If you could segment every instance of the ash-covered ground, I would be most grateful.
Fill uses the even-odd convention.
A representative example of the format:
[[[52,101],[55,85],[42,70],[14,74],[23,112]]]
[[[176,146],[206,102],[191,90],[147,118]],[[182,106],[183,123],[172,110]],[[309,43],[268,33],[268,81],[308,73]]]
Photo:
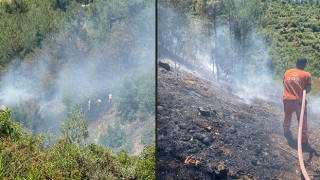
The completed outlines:
[[[170,71],[158,66],[157,105],[157,179],[300,179],[301,175],[297,151],[296,142],[287,142],[282,133],[282,122],[283,114],[282,95],[280,90],[277,100],[273,101],[254,99],[249,103],[234,95],[227,86],[223,86],[203,79],[190,72],[172,68],[172,64]],[[310,148],[304,148],[303,153],[306,169],[313,179],[320,179],[316,174],[320,174],[320,138],[318,124],[319,115],[308,113],[308,119]],[[293,116],[291,129],[295,138],[298,131],[296,117]]]

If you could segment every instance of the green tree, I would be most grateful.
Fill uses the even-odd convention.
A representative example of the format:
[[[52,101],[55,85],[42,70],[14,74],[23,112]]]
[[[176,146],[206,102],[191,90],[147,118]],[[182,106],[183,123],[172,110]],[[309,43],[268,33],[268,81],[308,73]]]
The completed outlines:
[[[226,2],[222,0],[196,0],[195,5],[196,12],[201,16],[202,16],[210,20],[210,24],[214,25],[213,26],[213,31],[214,32],[210,33],[209,37],[214,36],[213,41],[210,52],[210,56],[213,63],[213,70],[215,66],[216,66],[217,72],[216,78],[219,79],[219,77],[220,71],[219,73],[220,68],[219,68],[221,63],[218,61],[223,58],[218,56],[217,49],[218,44],[217,43],[218,37],[217,28],[218,16],[221,15],[225,14]],[[215,76],[214,71],[213,71],[213,75]]]
[[[11,120],[11,110],[9,109],[3,109],[5,110],[0,110],[0,138],[5,138],[9,137],[15,139],[17,139],[21,137],[22,135],[22,131],[21,126],[20,126],[16,123]]]
[[[67,142],[77,144],[79,147],[83,147],[85,145],[86,141],[85,141],[88,136],[88,125],[85,118],[81,105],[77,105],[68,115],[66,120],[65,121],[61,126],[60,130]]]
[[[16,106],[11,107],[12,119],[15,121],[20,123],[26,128],[32,132],[33,131],[36,129],[36,126],[41,126],[34,123],[36,122],[35,120],[39,109],[37,100],[35,99],[31,99],[29,100],[19,104],[14,105]]]
[[[156,168],[155,164],[156,160],[155,153],[155,145],[151,145],[153,146],[149,146],[145,147],[143,151],[138,160],[138,168],[136,172],[138,180],[139,179],[155,179],[156,177]]]
[[[109,147],[113,149],[119,148],[124,144],[125,144],[127,137],[126,139],[126,134],[124,130],[120,127],[120,125],[117,120],[114,127],[110,126],[108,127],[106,132],[105,134],[101,134],[99,138],[99,143],[104,146]]]
[[[262,6],[261,2],[253,0],[244,1],[238,0],[240,1],[234,1],[234,3],[233,7],[235,8],[234,11],[235,12],[233,17],[234,19],[233,21],[234,25],[232,30],[234,33],[235,39],[238,43],[236,44],[237,54],[240,55],[240,64],[244,64],[245,61],[248,55],[246,54],[248,50],[248,44],[247,40],[249,39],[248,36],[258,25],[259,19],[262,14]],[[244,73],[244,68],[242,65],[238,72]]]
[[[117,90],[117,94],[115,98],[117,108],[121,113],[121,123],[131,122],[137,118],[137,116],[142,120],[146,120],[148,116],[153,115],[155,111],[155,84],[154,80],[155,76],[154,72],[151,67],[150,70],[145,71],[140,74],[134,76],[128,77],[124,80],[123,84],[119,86]]]

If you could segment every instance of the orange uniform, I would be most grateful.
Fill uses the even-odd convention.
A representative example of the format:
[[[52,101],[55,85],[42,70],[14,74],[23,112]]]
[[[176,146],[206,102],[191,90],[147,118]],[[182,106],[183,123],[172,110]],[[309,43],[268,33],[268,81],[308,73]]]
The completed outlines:
[[[304,90],[306,85],[312,83],[311,76],[307,71],[298,69],[291,69],[286,71],[283,78],[284,90],[283,96],[284,108],[284,113],[283,130],[284,132],[288,132],[290,130],[292,114],[295,112],[297,117],[298,123],[300,119],[301,108],[302,104],[303,89]],[[306,143],[308,142],[307,133],[307,108],[305,107],[304,121],[302,127],[302,143]]]
[[[303,91],[306,84],[311,84],[311,74],[306,71],[298,69],[290,69],[285,72],[283,80],[284,86],[284,90],[283,99],[298,100],[301,102],[302,100]]]

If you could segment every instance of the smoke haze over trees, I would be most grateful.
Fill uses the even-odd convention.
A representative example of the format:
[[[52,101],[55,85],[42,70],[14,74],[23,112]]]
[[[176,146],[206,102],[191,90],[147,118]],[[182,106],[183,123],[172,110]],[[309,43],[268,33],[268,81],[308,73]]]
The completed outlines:
[[[170,0],[168,1],[158,1],[159,17],[158,15],[159,32],[158,36],[159,56],[170,58],[175,60],[176,67],[184,66],[210,79],[214,78],[221,82],[232,82],[232,87],[236,93],[243,92],[244,96],[256,94],[266,88],[271,87],[271,78],[280,79],[285,70],[294,67],[296,59],[301,56],[305,56],[309,59],[307,69],[314,76],[318,76],[318,60],[320,56],[317,50],[317,29],[320,25],[316,20],[319,19],[319,4],[315,1],[250,1],[208,0],[186,1],[182,2],[178,1]],[[257,89],[251,92],[252,88]]]
[[[49,29],[45,30],[46,38],[33,46],[27,46],[30,50],[24,50],[25,55],[21,58],[16,58],[8,68],[7,72],[3,78],[1,89],[1,94],[4,104],[13,106],[29,102],[33,107],[40,103],[40,107],[31,111],[37,111],[43,116],[47,117],[48,109],[56,115],[60,113],[62,109],[70,104],[69,100],[79,103],[91,98],[101,98],[106,97],[108,93],[113,91],[120,83],[126,74],[139,72],[144,73],[145,69],[153,69],[154,49],[154,28],[153,23],[154,15],[152,11],[151,2],[133,1],[128,2],[120,1],[99,1],[94,3],[83,5],[72,2],[67,3],[62,9],[73,9],[66,12],[54,9],[62,5],[51,4],[52,11],[57,13],[65,19],[65,24],[61,27],[57,26],[55,31]],[[19,4],[29,10],[21,13],[27,14],[33,12],[34,3],[28,1],[24,4]],[[7,9],[17,3],[7,5],[3,5],[5,17],[6,15],[10,21],[10,13],[5,13]],[[30,25],[25,24],[25,26],[43,26],[36,20]],[[30,38],[25,30],[21,32],[23,37]],[[47,22],[41,14],[35,17],[39,18],[43,21]],[[37,27],[35,29],[34,34],[42,33],[36,31]],[[21,29],[12,25],[14,29]],[[21,42],[16,46],[23,46]],[[25,49],[22,47],[17,47],[17,49]],[[146,23],[146,18],[151,21]],[[48,5],[40,3],[41,6]],[[59,16],[52,19],[59,18]],[[13,40],[7,42],[13,42]]]
[[[260,19],[258,14],[262,14],[262,9],[256,1],[220,1],[199,1],[201,0],[184,4],[180,4],[176,2],[164,2],[159,5],[159,24],[161,24],[159,30],[159,54],[165,56],[171,53],[173,56],[180,57],[180,61],[175,63],[181,64],[192,70],[193,70],[210,79],[214,78],[220,81],[227,81],[234,84],[233,88],[238,91],[239,87],[246,94],[255,94],[246,91],[246,87],[255,84],[260,84],[254,87],[257,89],[250,89],[255,92],[261,90],[269,81],[269,65],[270,59],[268,55],[265,43],[260,34],[255,30],[256,24]],[[251,85],[241,83],[246,82]],[[169,16],[170,12],[173,16]]]
[[[22,134],[26,137],[6,135],[1,136],[3,153],[0,159],[0,176],[8,178],[42,178],[59,177],[81,179],[85,178],[94,179],[109,178],[152,178],[154,174],[154,134],[148,138],[153,140],[146,141],[144,135],[154,129],[154,90],[155,28],[154,22],[155,16],[154,7],[156,2],[147,0],[113,1],[86,1],[64,0],[54,1],[50,0],[38,1],[34,0],[18,1],[0,1],[0,28],[2,32],[0,36],[0,57],[1,85],[0,89],[1,107],[10,107],[11,111],[7,110],[2,113],[6,117],[1,118],[1,122],[9,123],[8,127],[15,133]],[[140,156],[130,156],[124,152],[113,155],[105,148],[92,144],[93,140],[88,139],[88,126],[99,122],[104,122],[108,128],[103,132],[94,132],[100,135],[115,127],[120,128],[125,127],[131,131],[120,134],[125,138],[117,148],[125,149],[131,153],[133,148],[128,141],[136,138],[145,149]],[[133,87],[138,93],[126,102],[139,101],[138,108],[135,112],[136,119],[129,120],[121,118],[125,105],[117,103],[117,99],[127,97],[123,94],[118,94],[126,78],[133,75],[137,77],[135,82],[141,83],[141,87],[133,83]],[[15,159],[7,158],[12,155],[11,150],[6,148],[8,144],[15,146],[26,141],[30,142],[18,147],[30,147],[30,151],[23,153]],[[139,129],[140,136],[132,137],[130,123],[143,124]],[[47,133],[57,134],[58,142],[52,141]],[[10,119],[22,124],[22,129],[15,129],[16,125]],[[104,114],[115,112],[116,115],[111,119]],[[20,162],[20,169],[10,162]],[[25,135],[24,132],[31,132],[33,136]],[[107,163],[109,170],[102,170]],[[114,95],[112,101],[108,98],[110,94]],[[101,164],[95,162],[95,159],[101,159]],[[38,137],[39,133],[44,133],[44,135]],[[111,131],[108,136],[114,136]],[[62,162],[67,156],[68,160]]]

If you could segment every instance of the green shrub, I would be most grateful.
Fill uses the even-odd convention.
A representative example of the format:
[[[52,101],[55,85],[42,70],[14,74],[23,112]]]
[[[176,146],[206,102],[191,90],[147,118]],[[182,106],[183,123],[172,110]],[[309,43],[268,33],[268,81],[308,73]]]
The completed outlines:
[[[2,161],[2,156],[0,156],[0,179],[4,179],[5,171],[4,165]]]
[[[7,109],[3,109],[5,110],[0,110],[0,138],[8,138],[19,139],[22,135],[23,134],[21,126],[20,126],[16,123],[11,120],[11,110]]]
[[[117,160],[111,153],[108,149],[102,147],[97,145],[91,144],[85,150],[85,159],[84,164],[86,177],[93,180],[108,179],[112,180],[114,179],[118,179],[120,178],[117,178],[118,171],[117,173],[116,166]]]
[[[127,138],[126,135],[125,131],[122,129],[120,127],[119,123],[116,123],[114,127],[110,126],[108,126],[106,133],[100,135],[99,140],[99,144],[100,144],[104,146],[109,147],[113,149],[119,148],[120,147],[125,144]]]
[[[153,129],[149,129],[151,130],[147,130],[142,134],[141,139],[141,143],[144,145],[150,145],[154,143],[155,143],[155,130]]]
[[[21,123],[24,127],[31,131],[39,125],[35,124],[35,121],[39,107],[38,102],[36,99],[31,99],[29,100],[18,104],[12,107],[11,106],[12,112],[12,119],[17,122]]]
[[[311,28],[313,32],[319,32],[320,30],[320,24],[314,23],[312,23]]]
[[[137,165],[138,167],[136,171],[136,175],[137,179],[156,179],[156,175],[155,170],[156,172],[155,164],[156,160],[155,155],[155,145],[151,145],[153,146],[149,146],[145,147],[143,151],[138,160],[138,164]]]
[[[155,89],[154,72],[151,67],[151,69],[143,73],[134,76],[128,77],[124,80],[123,84],[119,86],[117,90],[117,94],[115,98],[117,108],[121,113],[121,123],[131,122],[138,117],[142,120],[146,120],[148,116],[153,115],[155,111]]]
[[[63,135],[63,136],[68,142],[73,143],[79,146],[79,147],[83,147],[85,145],[85,141],[88,136],[88,125],[85,118],[84,114],[82,110],[82,106],[79,104],[70,112],[68,113],[67,118],[62,124],[60,130]]]
[[[42,173],[41,173],[36,169],[33,167],[32,166],[28,174],[27,175],[26,179],[33,180],[39,180],[43,178]]]

